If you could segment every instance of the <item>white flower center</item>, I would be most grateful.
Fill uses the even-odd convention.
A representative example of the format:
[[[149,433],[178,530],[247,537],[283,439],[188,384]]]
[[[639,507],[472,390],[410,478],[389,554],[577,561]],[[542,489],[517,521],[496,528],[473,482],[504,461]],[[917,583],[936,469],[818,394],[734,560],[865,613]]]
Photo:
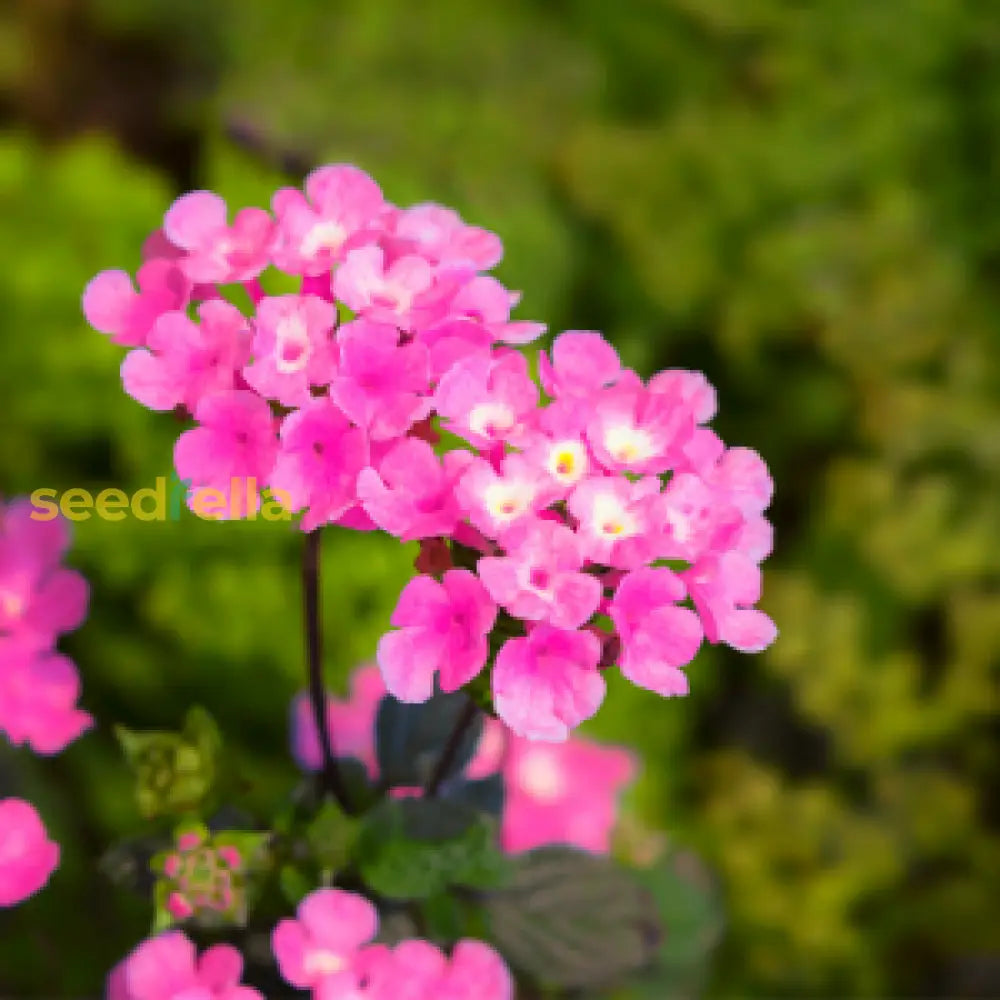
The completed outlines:
[[[639,527],[636,519],[614,495],[606,494],[596,497],[593,509],[593,527],[596,534],[612,539],[627,538],[637,533]]]
[[[344,969],[346,965],[343,957],[327,949],[317,949],[307,953],[304,962],[304,968],[307,975],[328,975],[336,973]]]
[[[690,540],[693,534],[693,529],[692,518],[673,508],[668,508],[665,512],[665,518],[671,529],[674,537],[679,543],[685,543]]]
[[[486,509],[494,520],[504,525],[512,522],[528,510],[535,492],[529,484],[521,482],[498,482],[490,485],[485,492],[484,501]]]
[[[650,435],[645,431],[630,425],[623,424],[610,427],[606,430],[604,437],[604,445],[608,453],[618,462],[624,464],[630,464],[647,460],[656,454],[656,449]]]
[[[300,251],[303,256],[312,256],[323,250],[335,251],[340,248],[348,234],[344,227],[335,221],[327,220],[316,224],[309,229],[301,243]]]
[[[565,776],[555,756],[550,752],[543,750],[533,750],[526,753],[518,763],[517,772],[518,784],[524,792],[539,802],[550,803],[557,801],[566,795],[566,785]]]
[[[0,590],[0,612],[11,618],[19,617],[23,613],[25,606],[24,598],[19,594],[10,590]]]
[[[489,439],[495,439],[510,431],[515,423],[515,415],[512,409],[505,404],[492,402],[481,404],[473,408],[469,415],[469,427],[476,434]]]
[[[586,452],[582,443],[578,441],[557,442],[550,450],[547,463],[547,471],[563,485],[572,485],[579,481],[585,474],[587,470],[587,459]]]
[[[303,370],[308,363],[311,352],[311,346],[305,324],[299,315],[291,315],[278,324],[276,334],[275,366],[281,374],[292,374]]]

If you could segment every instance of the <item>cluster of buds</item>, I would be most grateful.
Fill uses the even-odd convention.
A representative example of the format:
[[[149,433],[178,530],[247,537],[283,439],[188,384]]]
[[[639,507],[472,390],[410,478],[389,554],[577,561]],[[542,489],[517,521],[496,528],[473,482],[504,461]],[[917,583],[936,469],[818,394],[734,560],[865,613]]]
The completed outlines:
[[[29,501],[19,498],[5,504],[0,497],[0,732],[15,746],[25,745],[39,755],[56,755],[92,725],[93,717],[78,707],[80,680],[75,664],[55,649],[58,636],[78,628],[87,613],[88,586],[80,574],[61,565],[70,538],[63,519],[44,521],[33,520]],[[0,799],[0,908],[17,904],[43,887],[59,862],[59,846],[50,840],[34,806],[19,798]]]
[[[147,818],[178,813],[198,807],[209,793],[216,778],[217,764],[216,758],[221,745],[221,737],[212,717],[200,707],[194,707],[186,714],[183,731],[179,733],[158,731],[138,732],[117,725],[115,731],[127,761],[134,772],[136,801],[140,813]]]
[[[667,697],[688,692],[685,669],[705,639],[751,653],[765,648],[777,635],[772,621],[759,609],[760,563],[771,550],[771,527],[763,515],[773,488],[763,459],[747,448],[729,448],[707,425],[717,409],[714,390],[700,373],[669,369],[645,381],[622,364],[614,348],[596,331],[565,331],[538,360],[540,389],[518,349],[544,332],[543,324],[510,319],[518,297],[487,273],[502,257],[500,239],[437,205],[396,208],[362,170],[334,164],[311,172],[302,191],[286,187],[274,195],[270,211],[244,208],[230,222],[223,199],[203,190],[179,197],[146,245],[136,289],[124,271],[104,271],[88,285],[83,306],[90,323],[130,350],[121,367],[125,390],[146,407],[192,415],[197,425],[181,433],[173,454],[178,475],[197,490],[201,511],[214,499],[220,517],[255,510],[262,500],[255,488],[232,498],[233,482],[254,482],[301,515],[303,531],[331,523],[422,542],[421,574],[405,587],[377,655],[388,690],[401,701],[424,702],[437,684],[448,693],[478,680],[495,712],[518,736],[558,742],[598,709],[606,691],[603,671],[615,663],[630,681]],[[233,283],[253,309],[247,315],[231,303]]]
[[[163,901],[162,909],[177,921],[183,921],[197,914],[201,918],[216,916],[228,923],[243,924],[246,919],[246,861],[240,849],[233,843],[218,843],[202,828],[181,831],[176,840],[176,850],[166,853],[157,866],[163,875],[157,885],[157,894]]]

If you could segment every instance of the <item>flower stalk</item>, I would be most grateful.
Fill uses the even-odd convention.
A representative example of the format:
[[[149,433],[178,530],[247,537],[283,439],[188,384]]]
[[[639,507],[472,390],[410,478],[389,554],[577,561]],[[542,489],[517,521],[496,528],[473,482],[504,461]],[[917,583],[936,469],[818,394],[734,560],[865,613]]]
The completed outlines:
[[[302,561],[305,637],[309,695],[314,714],[322,759],[322,767],[319,773],[320,794],[331,794],[346,813],[351,814],[352,810],[336,759],[333,753],[326,709],[326,696],[322,673],[322,642],[319,607],[321,529],[317,529],[305,534]]]

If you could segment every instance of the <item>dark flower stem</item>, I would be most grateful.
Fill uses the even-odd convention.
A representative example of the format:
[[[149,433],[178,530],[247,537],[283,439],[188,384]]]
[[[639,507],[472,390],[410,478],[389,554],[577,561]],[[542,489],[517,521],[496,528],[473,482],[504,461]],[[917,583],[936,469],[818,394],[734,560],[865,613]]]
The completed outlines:
[[[450,735],[425,791],[425,797],[431,799],[436,798],[443,782],[453,764],[462,742],[469,728],[476,719],[479,709],[475,702],[469,699],[457,721],[454,729]]]
[[[352,812],[337,763],[333,754],[326,710],[326,696],[322,673],[322,655],[319,602],[320,528],[305,534],[302,563],[302,575],[304,602],[304,617],[309,689],[322,757],[322,767],[319,777],[321,793],[333,795],[343,810],[349,814]]]

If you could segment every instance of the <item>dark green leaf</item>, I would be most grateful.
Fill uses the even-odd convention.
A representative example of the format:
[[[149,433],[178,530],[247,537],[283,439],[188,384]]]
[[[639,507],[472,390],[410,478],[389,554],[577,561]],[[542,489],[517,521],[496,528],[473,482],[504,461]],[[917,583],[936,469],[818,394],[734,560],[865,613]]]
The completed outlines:
[[[291,865],[284,865],[281,869],[279,875],[279,883],[282,894],[291,906],[296,906],[311,891],[313,887],[303,873]]]
[[[666,995],[687,998],[697,997],[703,990],[707,977],[710,957],[721,937],[724,921],[719,891],[711,875],[696,855],[686,850],[671,854],[654,867],[642,872],[643,881],[655,898],[664,926],[665,936],[654,967],[629,989],[628,1000],[657,1000]]]
[[[355,812],[360,813],[367,812],[374,804],[377,799],[377,792],[375,786],[371,783],[366,766],[358,759],[351,757],[342,757],[337,759],[337,763],[350,805]]]
[[[468,703],[466,695],[461,692],[446,694],[437,691],[430,700],[421,704],[404,704],[387,695],[380,703],[376,722],[376,743],[379,766],[383,780],[391,787],[426,786],[441,758],[448,740]],[[468,766],[479,742],[482,730],[482,718],[478,717],[468,728],[444,779],[457,776]]]
[[[497,848],[494,824],[467,807],[445,800],[388,800],[368,818],[359,841],[358,862],[362,878],[371,889],[388,899],[427,899],[452,885],[478,889],[490,889],[504,883],[509,875],[510,865]]]
[[[464,909],[460,900],[453,893],[444,892],[433,895],[420,905],[424,920],[424,936],[435,942],[450,943],[463,938],[465,930]]]
[[[495,944],[513,967],[542,985],[564,988],[594,988],[609,985],[649,965],[660,942],[659,924],[652,899],[631,874],[608,859],[565,848],[545,848],[520,857],[512,883],[486,900],[486,911]]]
[[[329,800],[324,803],[319,812],[306,829],[306,839],[313,855],[321,868],[334,872],[340,871],[347,863],[352,853],[359,829],[359,821],[347,816],[334,801]]]
[[[502,774],[498,773],[483,779],[454,781],[445,791],[448,799],[471,807],[477,811],[499,818],[502,814],[505,797],[505,788]]]

